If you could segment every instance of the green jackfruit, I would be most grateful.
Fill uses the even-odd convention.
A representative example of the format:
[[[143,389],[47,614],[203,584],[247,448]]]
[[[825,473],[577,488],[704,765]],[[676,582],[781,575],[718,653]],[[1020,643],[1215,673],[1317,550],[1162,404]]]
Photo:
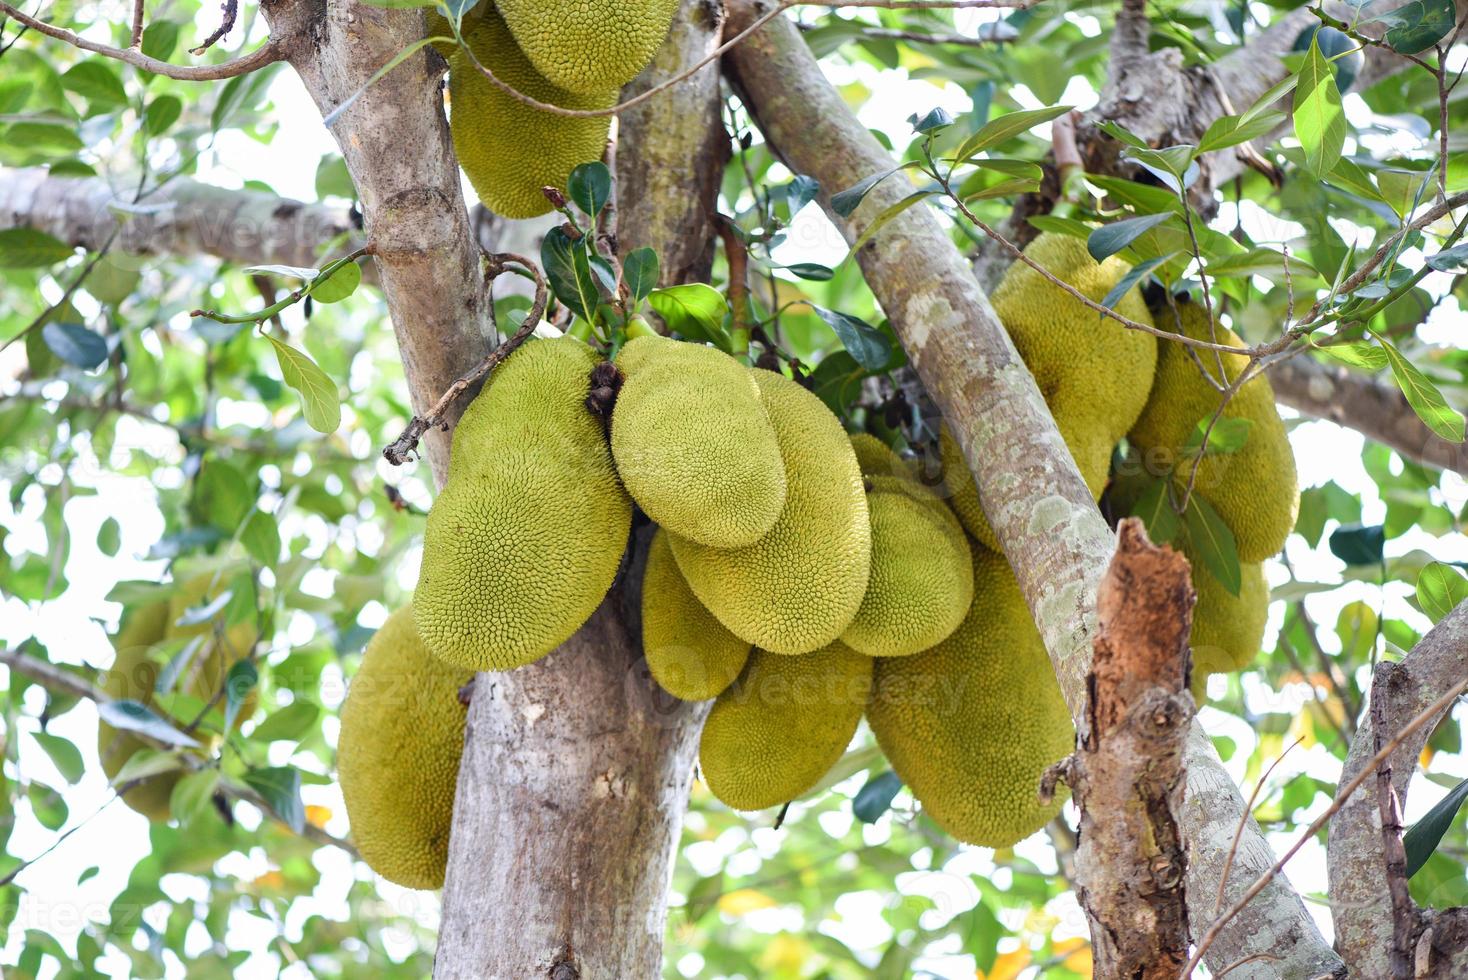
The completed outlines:
[[[1267,378],[1261,374],[1244,385],[1226,405],[1222,418],[1249,420],[1248,435],[1242,447],[1233,453],[1208,452],[1199,463],[1193,491],[1202,495],[1234,533],[1240,561],[1259,562],[1278,553],[1297,520],[1299,495],[1294,457]],[[1129,435],[1152,465],[1171,465],[1179,487],[1185,486],[1195,461],[1184,453],[1199,421],[1213,417],[1223,394],[1204,378],[1184,343],[1162,342],[1155,384],[1145,410]],[[1183,335],[1197,339],[1211,339],[1206,309],[1197,303],[1179,303],[1177,321],[1169,308],[1158,311],[1158,319],[1165,329],[1175,330],[1180,320]],[[1219,378],[1220,358],[1228,381],[1234,381],[1249,363],[1245,356],[1198,350],[1198,358],[1216,382]],[[1216,328],[1217,342],[1231,346],[1245,346],[1236,334],[1219,324]]]
[[[887,444],[875,436],[867,433],[857,433],[850,436],[850,441],[861,471],[865,476],[898,477],[906,479],[912,478],[914,471],[912,466]]]
[[[1050,408],[1058,429],[1093,497],[1099,499],[1107,481],[1112,452],[1142,412],[1151,386],[1158,355],[1156,340],[1147,333],[1128,329],[1092,310],[1021,261],[1010,265],[991,297],[995,309]],[[1095,302],[1100,302],[1131,268],[1116,256],[1096,263],[1081,239],[1056,233],[1042,233],[1024,250],[1027,257]],[[997,549],[997,540],[978,506],[977,491],[952,439],[944,450],[945,472],[953,474],[949,487],[954,508],[969,531],[985,546]],[[1133,288],[1112,306],[1117,313],[1149,326],[1153,322],[1139,291]]]
[[[956,440],[946,425],[940,430],[939,449],[948,504],[970,535],[983,546],[995,551],[1000,550],[996,537],[989,524],[981,506],[976,485]]]
[[[430,890],[443,886],[459,765],[464,742],[466,711],[458,692],[473,678],[473,672],[452,667],[429,654],[415,628],[411,606],[394,612],[369,642],[340,712],[337,771],[354,841],[364,861],[380,875],[405,887]]]
[[[491,383],[468,408],[454,434],[449,479],[427,518],[422,565],[414,601],[417,626],[429,650],[449,663],[469,670],[506,670],[540,659],[573,634],[595,610],[615,578],[630,528],[631,503],[617,479],[601,423],[584,406],[597,356],[585,343],[569,338],[528,341],[499,368]]]
[[[148,657],[150,649],[166,641],[185,641],[214,633],[214,620],[181,627],[177,621],[186,611],[210,601],[228,586],[228,578],[207,572],[179,583],[167,600],[159,600],[125,612],[122,623],[113,642],[116,655],[113,664],[102,677],[101,689],[113,699],[137,701],[168,717],[158,703],[157,681],[162,665]],[[206,704],[214,699],[232,665],[250,653],[259,637],[254,623],[249,621],[228,627],[196,648],[176,679],[174,689]],[[151,776],[124,792],[123,803],[157,823],[170,819],[170,796],[183,772],[174,770]],[[102,767],[109,780],[113,780],[137,751],[152,747],[128,732],[98,723],[98,749]],[[253,713],[257,695],[252,690],[235,719],[236,727]],[[170,718],[180,727],[193,721],[196,709],[186,719]]]
[[[1193,675],[1195,682],[1202,682],[1208,674],[1232,672],[1247,667],[1257,655],[1262,645],[1270,603],[1270,591],[1262,562],[1241,562],[1241,586],[1239,596],[1232,595],[1224,585],[1200,560],[1188,554],[1192,567],[1192,579],[1196,596],[1190,642],[1193,654]]]
[[[755,649],[741,677],[715,700],[703,731],[700,746],[700,769],[712,793],[729,807],[740,810],[756,810],[783,804],[810,790],[840,758],[853,737],[871,690],[873,661],[837,642],[819,651],[793,658]]]
[[[679,0],[497,0],[497,6],[519,45],[535,68],[553,83],[570,92],[593,94],[619,88],[640,73],[663,43]]]
[[[717,349],[656,336],[640,336],[625,344],[616,362],[624,378],[612,416],[611,445],[618,472],[629,493],[653,521],[684,538],[714,548],[736,548],[753,544],[770,531],[786,503],[786,476],[778,442],[753,377],[742,364]]]
[[[580,164],[601,159],[609,132],[610,116],[570,117],[531,107],[502,91],[483,75],[462,49],[455,49],[450,55],[450,122],[456,156],[482,202],[493,212],[507,218],[527,218],[547,213],[552,208],[540,189],[547,186],[563,189],[572,170]],[[554,85],[538,74],[519,50],[499,13],[490,9],[465,35],[466,44],[481,64],[514,90],[544,103],[575,110],[603,109],[615,104],[618,85],[609,85],[592,94],[573,94]]]
[[[872,532],[871,572],[866,593],[857,614],[840,639],[858,652],[871,656],[904,656],[927,649],[950,635],[964,618],[974,594],[970,546],[958,521],[935,494],[905,474],[901,476],[868,476],[868,503]],[[852,438],[859,460],[864,453],[875,468],[890,468],[894,460],[901,466],[901,459],[883,446],[890,460]]]
[[[839,421],[815,395],[780,374],[758,369],[752,371],[776,434],[787,477],[787,503],[771,531],[754,544],[739,549],[717,550],[672,534],[671,543],[679,567],[698,599],[732,632],[764,650],[795,655],[820,649],[839,637],[854,618],[865,594],[870,571],[871,531],[862,477],[853,450]]]
[[[666,531],[658,529],[650,545],[642,590],[642,631],[644,655],[653,678],[668,692],[684,700],[695,701],[716,697],[737,678],[749,657],[751,645],[728,631],[695,597],[676,565]]]
[[[930,816],[949,834],[968,843],[997,847],[1010,846],[1039,829],[1058,812],[1062,799],[1042,806],[1035,795],[1044,769],[1071,752],[1075,733],[1042,642],[1005,558],[989,550],[974,548],[974,600],[962,624],[948,639],[920,655],[877,660],[868,720],[887,759]]]

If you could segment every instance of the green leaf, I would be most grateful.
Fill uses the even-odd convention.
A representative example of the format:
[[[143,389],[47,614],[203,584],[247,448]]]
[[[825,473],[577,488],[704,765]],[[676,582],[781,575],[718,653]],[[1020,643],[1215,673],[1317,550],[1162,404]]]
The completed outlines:
[[[857,793],[852,802],[853,815],[860,821],[868,824],[876,822],[890,807],[893,800],[904,784],[894,771],[889,769],[868,780]]]
[[[1404,217],[1414,209],[1420,201],[1428,176],[1426,172],[1387,168],[1376,172],[1376,182],[1380,192],[1380,199],[1389,205],[1400,217]]]
[[[610,199],[612,184],[610,169],[603,163],[598,161],[581,164],[574,168],[569,176],[567,188],[571,200],[586,214],[594,219],[602,210]]]
[[[184,747],[195,747],[199,744],[196,740],[180,731],[145,705],[133,700],[117,700],[98,705],[98,714],[100,719],[114,728],[139,733],[166,744]]]
[[[127,94],[119,76],[102,57],[80,61],[61,76],[62,87],[84,97],[88,102],[110,107],[125,105],[127,101]]]
[[[68,739],[43,731],[31,733],[67,782],[73,784],[79,781],[86,769],[80,750]]]
[[[1196,492],[1190,495],[1184,518],[1190,544],[1207,569],[1224,585],[1231,595],[1239,596],[1241,585],[1241,571],[1235,539],[1231,530],[1207,501]]]
[[[1326,182],[1368,201],[1382,201],[1380,193],[1368,174],[1360,167],[1348,158],[1342,157],[1325,177]]]
[[[285,766],[250,770],[244,777],[244,781],[262,796],[278,818],[297,833],[301,833],[305,825],[304,807],[300,797],[301,773],[293,767]]]
[[[1397,382],[1408,402],[1422,421],[1439,437],[1451,443],[1462,443],[1465,438],[1465,420],[1462,414],[1447,404],[1439,389],[1383,336],[1371,331],[1385,352]]]
[[[649,304],[672,330],[686,336],[714,342],[727,351],[729,342],[722,325],[727,309],[727,304],[723,295],[712,287],[702,283],[692,283],[654,290],[648,296]]]
[[[106,340],[78,323],[50,322],[42,326],[42,336],[48,346],[55,354],[68,363],[87,370],[94,369],[106,361],[109,352]]]
[[[268,716],[252,731],[251,738],[260,742],[283,741],[295,741],[310,731],[320,714],[319,706],[308,701],[298,700]]]
[[[63,153],[78,152],[84,149],[85,145],[79,137],[75,128],[53,123],[30,121],[14,123],[4,131],[4,141],[13,146],[36,150]]]
[[[1384,350],[1368,341],[1353,341],[1347,343],[1319,345],[1315,349],[1333,358],[1351,366],[1374,372],[1388,365],[1388,356]]]
[[[886,335],[859,318],[809,303],[814,311],[837,335],[846,351],[867,371],[879,371],[888,365],[892,357],[892,349]]]
[[[175,50],[180,32],[180,25],[176,21],[160,19],[150,19],[144,30],[141,45],[142,54],[160,60],[168,60]]]
[[[1086,240],[1094,230],[1092,226],[1078,219],[1063,216],[1049,215],[1038,215],[1027,218],[1028,223],[1038,231],[1055,233]]]
[[[1201,154],[1235,146],[1270,133],[1285,121],[1286,114],[1279,112],[1264,112],[1244,122],[1242,115],[1224,116],[1213,121],[1205,132],[1197,147],[1197,152]]]
[[[343,113],[347,111],[366,90],[399,65],[431,42],[431,38],[425,37],[406,46],[380,68],[360,87],[353,92],[349,97],[323,118],[323,124],[329,130],[333,127]],[[260,73],[250,73],[239,78],[249,78]],[[215,129],[220,128],[216,122]],[[225,96],[221,95],[221,103]]]
[[[1171,260],[1177,253],[1173,252],[1164,256],[1147,260],[1138,264],[1130,269],[1105,296],[1101,301],[1101,306],[1111,309],[1139,282],[1153,270]]]
[[[1149,538],[1156,545],[1169,543],[1176,539],[1182,527],[1181,519],[1172,505],[1169,489],[1171,479],[1165,476],[1154,479],[1132,507],[1132,515],[1142,519]]]
[[[1334,555],[1349,566],[1379,565],[1384,559],[1385,528],[1381,525],[1370,525],[1352,524],[1339,527],[1331,533],[1328,546]]]
[[[790,265],[780,266],[801,279],[809,281],[828,281],[834,277],[834,270],[824,265],[813,263],[795,263]]]
[[[100,552],[109,557],[116,557],[120,547],[120,525],[116,519],[109,516],[100,525],[97,534],[97,545]]]
[[[1013,112],[994,118],[962,143],[953,156],[955,161],[963,161],[977,153],[998,145],[1029,130],[1035,126],[1054,119],[1070,111],[1074,106],[1064,105]]]
[[[589,323],[593,322],[600,297],[591,269],[584,239],[572,240],[559,225],[549,231],[542,242],[541,263],[552,290],[557,299],[573,313]]]
[[[1305,170],[1316,179],[1325,179],[1341,158],[1346,129],[1340,95],[1330,65],[1319,48],[1318,40],[1313,40],[1298,74],[1299,82],[1294,94],[1294,128],[1305,155]]]
[[[1406,874],[1409,879],[1418,872],[1432,855],[1445,834],[1450,828],[1464,800],[1468,798],[1468,778],[1461,781],[1425,815],[1404,834],[1403,842],[1406,853]]]
[[[247,552],[261,565],[273,568],[280,557],[281,541],[274,515],[256,509],[249,517],[241,532],[240,539]]]
[[[145,111],[145,129],[149,136],[157,136],[167,131],[178,119],[182,112],[182,101],[174,95],[164,94],[150,101]]]
[[[644,246],[634,250],[627,255],[623,263],[623,281],[626,285],[634,302],[642,302],[656,286],[660,272],[660,263],[656,250]]]
[[[1207,455],[1223,455],[1235,453],[1246,445],[1252,426],[1252,420],[1245,418],[1220,418],[1207,433]],[[1205,430],[1208,426],[1208,419],[1201,419],[1195,426],[1185,443],[1184,452],[1190,454],[1196,454],[1203,444]]]
[[[1440,562],[1433,562],[1425,567],[1419,574],[1416,586],[1416,593],[1419,605],[1435,624],[1447,615],[1468,597],[1468,580],[1462,572],[1450,565]]]
[[[932,190],[925,190],[912,193],[884,209],[869,222],[852,245],[850,254],[854,254],[886,224],[914,205],[941,192]]]
[[[220,772],[212,767],[189,773],[181,777],[173,787],[170,798],[170,809],[172,817],[182,826],[187,826],[207,810],[210,801],[220,782]]]
[[[901,170],[916,168],[922,165],[917,161],[910,161],[863,179],[853,186],[833,195],[830,202],[832,208],[840,217],[850,217],[870,191],[882,181]]]
[[[1426,258],[1426,265],[1435,270],[1445,272],[1451,272],[1468,271],[1468,241],[1438,252]]]
[[[58,831],[65,825],[69,815],[69,809],[60,793],[40,781],[32,780],[27,791],[27,796],[31,804],[34,816],[47,830]]]
[[[941,107],[935,107],[919,118],[915,115],[908,117],[915,131],[922,134],[937,132],[952,125],[954,120],[951,114]]]
[[[309,356],[267,333],[266,337],[274,348],[284,382],[299,394],[307,423],[315,430],[329,434],[336,431],[341,421],[341,408],[336,385]]]
[[[16,78],[0,83],[0,116],[17,114],[23,109],[34,90],[34,85],[30,82],[23,79]]]
[[[1297,88],[1299,80],[1298,74],[1291,74],[1271,87],[1257,99],[1253,105],[1239,116],[1239,125],[1249,124],[1282,97]]]
[[[1194,160],[1196,149],[1193,145],[1178,145],[1158,150],[1148,149],[1128,149],[1121,154],[1121,161],[1140,165],[1176,194],[1195,183],[1200,171]]]
[[[1262,246],[1256,246],[1239,253],[1214,260],[1210,258],[1206,267],[1209,274],[1215,277],[1246,277],[1261,275],[1282,279],[1287,263],[1291,275],[1297,277],[1316,274],[1316,270],[1308,263],[1295,256],[1287,256],[1282,252]]]
[[[232,730],[243,704],[258,682],[258,670],[251,659],[243,659],[234,664],[226,675],[225,687],[226,695],[225,722],[224,727],[226,731]]]
[[[350,199],[356,198],[356,191],[343,157],[330,153],[320,158],[315,175],[315,188],[318,198],[334,196]]]
[[[361,282],[362,274],[360,266],[355,262],[350,262],[339,267],[328,276],[322,279],[319,272],[314,279],[309,293],[315,301],[328,304],[338,302],[351,296]]]
[[[1456,14],[1453,0],[1414,0],[1410,3],[1375,15],[1372,19],[1390,26],[1383,37],[1391,48],[1401,54],[1416,54],[1434,46],[1444,39],[1455,26]]]
[[[34,229],[18,227],[0,230],[0,268],[38,268],[52,265],[69,259],[74,254],[74,249],[50,235]]]
[[[1170,212],[1119,220],[1092,230],[1087,239],[1087,248],[1093,258],[1099,262],[1125,248],[1144,233],[1174,217]]]

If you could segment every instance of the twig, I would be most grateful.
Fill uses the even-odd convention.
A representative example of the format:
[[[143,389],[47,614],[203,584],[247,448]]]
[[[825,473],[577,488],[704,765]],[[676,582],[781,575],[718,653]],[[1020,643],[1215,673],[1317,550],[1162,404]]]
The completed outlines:
[[[1260,793],[1273,771],[1293,749],[1302,743],[1303,738],[1298,738],[1274,759],[1257,781],[1242,812],[1221,872],[1213,913],[1216,918],[1221,910],[1227,883],[1242,835]]]
[[[1411,720],[1367,762],[1359,774],[1340,790],[1331,805],[1307,827],[1296,842],[1220,917],[1207,930],[1181,974],[1182,980],[1188,980],[1208,949],[1229,922],[1271,882],[1284,866],[1330,819],[1390,755],[1414,732],[1448,707],[1468,688],[1468,678],[1465,678]]]
[[[870,26],[860,22],[861,33],[864,38],[887,40],[899,40],[919,44],[982,47],[1008,43],[1011,38],[994,35],[989,37],[954,34],[938,34]],[[797,25],[802,31],[808,31],[817,25],[802,22]],[[853,21],[844,21],[844,23],[857,24]]]
[[[1385,872],[1391,904],[1392,941],[1387,954],[1393,977],[1409,978],[1413,976],[1412,953],[1416,914],[1407,881],[1407,860],[1404,845],[1400,801],[1393,782],[1391,761],[1388,757],[1376,770],[1377,794]],[[1371,710],[1374,744],[1380,749],[1383,732],[1389,727],[1386,711],[1388,698],[1373,696]]]
[[[12,18],[20,23],[41,33],[81,49],[105,56],[153,73],[179,80],[192,81],[227,79],[248,73],[286,59],[285,46],[274,38],[270,38],[259,48],[250,54],[213,65],[181,66],[150,57],[133,48],[123,49],[89,40],[69,30],[56,27],[25,14],[4,1],[0,0],[0,13]]]
[[[424,434],[435,428],[447,429],[446,414],[454,402],[466,391],[512,354],[532,333],[544,315],[548,300],[548,292],[544,277],[534,263],[527,258],[509,253],[496,253],[487,256],[488,264],[487,276],[491,280],[505,271],[505,264],[511,262],[521,265],[533,275],[536,285],[532,305],[520,327],[514,334],[492,351],[471,370],[453,382],[426,414],[414,416],[401,434],[383,450],[382,455],[393,465],[401,465],[408,460]]]
[[[218,28],[213,32],[197,47],[190,49],[190,54],[197,56],[202,54],[209,48],[227,34],[233,27],[236,21],[238,10],[238,0],[223,0],[221,5],[222,19]],[[138,1],[141,6],[141,0]]]
[[[0,649],[0,663],[37,682],[50,690],[89,700],[108,699],[91,682],[51,663],[26,654],[17,649]]]
[[[57,836],[48,846],[35,856],[24,861],[0,878],[0,888],[9,885],[23,872],[53,852],[73,834],[86,826],[120,797],[120,793],[114,793],[94,812]]]
[[[129,50],[140,50],[144,27],[144,0],[134,0],[130,35]]]
[[[747,352],[754,322],[750,301],[747,278],[747,248],[734,222],[727,216],[717,213],[711,219],[723,244],[728,268],[728,296],[731,312],[731,328],[730,336],[734,354],[742,354]]]

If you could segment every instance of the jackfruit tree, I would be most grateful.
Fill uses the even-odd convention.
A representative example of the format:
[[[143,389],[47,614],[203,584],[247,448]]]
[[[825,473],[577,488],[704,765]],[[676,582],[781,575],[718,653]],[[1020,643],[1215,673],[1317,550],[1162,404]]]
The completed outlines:
[[[1467,7],[1459,0],[1316,5],[954,0],[830,7],[759,0],[438,0],[22,6],[0,0],[0,677],[8,696],[0,720],[0,943],[6,975],[739,976],[1454,976],[1468,973],[1461,733],[1451,708],[1468,678],[1464,511],[1468,170],[1460,165]]]

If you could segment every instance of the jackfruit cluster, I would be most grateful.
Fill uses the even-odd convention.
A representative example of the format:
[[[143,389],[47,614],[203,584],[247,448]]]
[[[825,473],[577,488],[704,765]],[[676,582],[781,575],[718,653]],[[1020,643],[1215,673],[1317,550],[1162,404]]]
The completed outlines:
[[[545,104],[571,110],[602,110],[615,105],[620,89],[646,66],[666,35],[678,1],[626,2],[619,0],[500,0],[493,4],[481,2],[460,22],[465,47],[437,44],[449,62],[450,125],[457,157],[481,201],[491,210],[507,218],[525,218],[547,213],[552,207],[541,191],[546,186],[563,188],[576,165],[601,159],[609,132],[610,115],[568,116],[531,105],[495,84],[480,67],[513,92]],[[448,23],[436,13],[429,16],[430,36],[450,36]]]
[[[226,577],[213,571],[198,574],[178,584],[169,597],[126,610],[113,643],[116,658],[101,679],[101,689],[113,699],[135,701],[148,707],[180,727],[190,724],[203,706],[215,702],[231,666],[251,653],[259,637],[255,625],[249,621],[219,628],[213,618],[195,623],[180,623],[188,611],[212,601],[229,585]],[[171,793],[184,771],[175,769],[142,778],[123,788],[122,801],[132,809],[156,822],[169,821]],[[114,780],[132,756],[150,745],[126,731],[119,731],[104,722],[98,726],[98,754],[107,779]],[[169,692],[159,692],[156,687],[165,662],[152,656],[153,650],[165,644],[178,647],[173,656],[186,657]],[[187,717],[174,717],[161,702],[161,697],[175,691],[187,696],[191,707]],[[253,690],[245,699],[235,719],[236,726],[252,715],[257,698]],[[192,648],[189,641],[203,638]]]
[[[463,747],[466,711],[459,692],[473,679],[473,672],[451,666],[430,653],[416,629],[411,605],[394,612],[369,642],[340,713],[337,771],[354,841],[364,861],[382,877],[408,888],[435,889],[443,885],[459,765]]]

